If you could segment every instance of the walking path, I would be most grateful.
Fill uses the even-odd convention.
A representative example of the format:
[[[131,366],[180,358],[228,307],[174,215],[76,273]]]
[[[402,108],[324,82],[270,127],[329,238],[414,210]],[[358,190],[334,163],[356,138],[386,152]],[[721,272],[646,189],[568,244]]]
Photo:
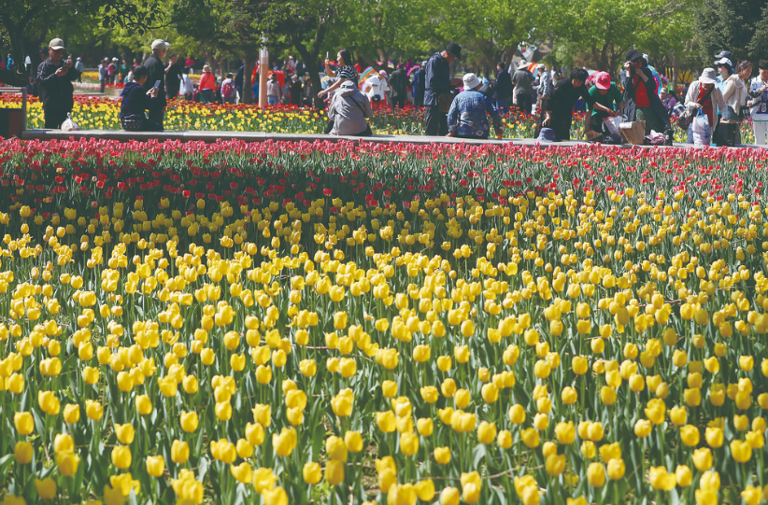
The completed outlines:
[[[490,139],[486,140],[464,139],[449,137],[433,137],[409,135],[400,136],[392,135],[377,135],[372,137],[340,136],[317,134],[285,134],[253,132],[207,131],[134,132],[119,130],[89,130],[71,131],[36,129],[24,131],[20,137],[25,140],[38,139],[40,140],[94,138],[127,142],[136,140],[141,141],[157,140],[162,142],[167,140],[215,142],[219,140],[242,140],[248,142],[280,141],[301,142],[330,141],[335,142],[341,140],[355,141],[364,140],[368,142],[425,144],[434,143],[481,145],[485,144],[496,145],[512,143],[516,145],[533,146],[538,144],[542,146],[572,146],[585,144],[584,140],[553,143],[539,142],[535,139]],[[674,147],[693,147],[692,145],[675,143]],[[744,148],[757,148],[753,145],[739,145]],[[624,143],[621,147],[629,148],[636,147]]]

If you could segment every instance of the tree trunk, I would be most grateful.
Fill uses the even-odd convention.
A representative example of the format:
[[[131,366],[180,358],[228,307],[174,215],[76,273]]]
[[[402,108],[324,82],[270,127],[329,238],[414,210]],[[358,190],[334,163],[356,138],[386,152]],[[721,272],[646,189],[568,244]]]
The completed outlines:
[[[253,65],[253,59],[250,55],[246,55],[243,61],[244,70],[243,79],[243,90],[242,103],[247,104],[251,104],[253,101],[253,97],[251,77],[252,73]]]
[[[672,75],[672,89],[675,96],[677,96],[678,92],[677,88],[679,73],[679,68],[680,64],[678,59],[673,52],[671,56],[672,60],[672,66],[673,70]]]

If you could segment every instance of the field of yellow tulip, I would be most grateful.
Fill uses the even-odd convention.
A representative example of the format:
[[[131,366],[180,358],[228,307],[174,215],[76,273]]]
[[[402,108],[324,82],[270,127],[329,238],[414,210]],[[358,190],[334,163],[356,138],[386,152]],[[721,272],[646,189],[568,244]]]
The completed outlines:
[[[768,156],[765,150],[631,150],[604,146],[554,147],[320,143],[119,143],[103,140],[52,142],[0,141],[0,294],[0,503],[367,504],[677,504],[760,503],[768,497],[765,442],[768,401],[768,296],[765,181]]]

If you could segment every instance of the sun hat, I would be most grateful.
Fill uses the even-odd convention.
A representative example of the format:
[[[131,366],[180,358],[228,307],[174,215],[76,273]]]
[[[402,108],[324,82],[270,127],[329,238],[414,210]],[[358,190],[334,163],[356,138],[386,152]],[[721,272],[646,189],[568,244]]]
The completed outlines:
[[[154,51],[164,45],[166,49],[170,47],[169,43],[164,41],[161,39],[157,39],[152,42],[151,47],[152,51]]]
[[[527,60],[523,59],[519,62],[518,61],[517,68],[519,68],[526,67],[528,64]]]
[[[112,60],[113,62],[117,62],[120,60],[116,57],[113,57]]]
[[[610,75],[606,72],[598,72],[594,78],[595,86],[600,90],[609,90],[611,87],[611,79]]]
[[[54,50],[61,50],[65,49],[64,43],[62,39],[60,38],[55,38],[51,40],[48,47]]]
[[[535,140],[542,142],[555,142],[556,140],[555,132],[549,128],[542,128],[539,135]]]
[[[473,89],[482,84],[478,77],[473,73],[469,73],[462,76],[464,90],[468,90]]]
[[[459,58],[461,53],[461,46],[457,43],[452,41],[446,46],[445,50],[452,55],[457,58]]]
[[[546,67],[543,63],[539,63],[536,68],[539,70],[545,70],[546,68]]]
[[[706,84],[716,84],[716,73],[714,69],[710,68],[705,68],[702,72],[699,78],[699,82]]]
[[[380,70],[378,73],[379,77],[382,78],[386,79],[388,76],[387,72],[384,70]]]
[[[210,66],[207,64],[206,63],[203,67],[202,71],[205,72],[210,72],[212,71]]]

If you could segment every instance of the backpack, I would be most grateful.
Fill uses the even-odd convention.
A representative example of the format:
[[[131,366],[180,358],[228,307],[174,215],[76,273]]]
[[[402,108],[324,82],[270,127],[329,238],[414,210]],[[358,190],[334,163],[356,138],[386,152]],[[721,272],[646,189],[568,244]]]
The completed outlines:
[[[221,93],[224,98],[230,98],[232,95],[232,87],[231,83],[227,82],[228,83],[224,83],[221,89]]]

